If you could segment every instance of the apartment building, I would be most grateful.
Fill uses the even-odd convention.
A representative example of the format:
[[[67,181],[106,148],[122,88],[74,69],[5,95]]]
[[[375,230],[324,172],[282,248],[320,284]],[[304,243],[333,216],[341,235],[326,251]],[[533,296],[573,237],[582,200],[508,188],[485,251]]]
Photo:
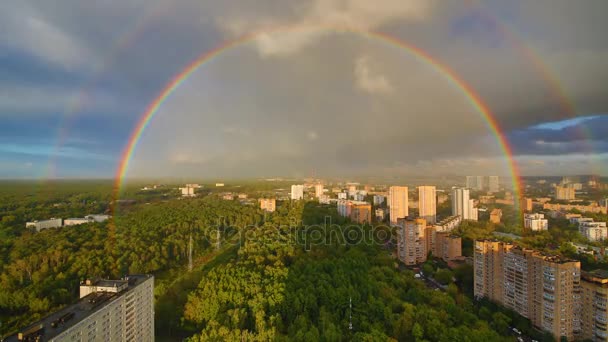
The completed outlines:
[[[397,246],[398,258],[407,265],[414,265],[426,261],[427,253],[427,240],[425,236],[427,228],[425,219],[419,218],[415,219],[405,218],[399,218],[397,224]]]
[[[435,231],[432,236],[433,236],[431,250],[434,256],[442,259],[447,262],[453,260],[457,259],[462,257],[462,242],[461,237],[455,236],[448,232],[439,232]]]
[[[276,210],[276,199],[272,198],[261,198],[259,199],[260,209],[265,211],[268,212],[275,212]]]
[[[544,255],[537,251],[522,248],[509,243],[494,241],[484,240],[475,242],[474,270],[474,291],[476,297],[485,297],[515,311],[528,319],[538,328],[551,333],[557,338],[563,337],[572,340],[579,337],[582,332],[581,315],[582,308],[580,262],[553,256]]]
[[[604,271],[597,271],[593,272],[581,272],[581,280],[582,309],[581,322],[582,334],[581,339],[593,341],[608,341],[608,272]]]
[[[606,239],[608,235],[608,228],[605,222],[593,222],[593,220],[589,222],[579,222],[579,232],[586,238],[590,241],[594,242],[601,241]]]
[[[533,214],[526,214],[528,213],[524,214],[524,228],[533,231],[539,231],[548,230],[548,221],[549,220],[545,219],[544,214],[535,213]]]
[[[5,342],[26,341],[154,341],[154,277],[150,275],[132,275],[119,280],[110,280],[88,281],[82,284],[80,288],[81,298],[74,304],[66,307],[21,330],[18,334],[7,338]]]

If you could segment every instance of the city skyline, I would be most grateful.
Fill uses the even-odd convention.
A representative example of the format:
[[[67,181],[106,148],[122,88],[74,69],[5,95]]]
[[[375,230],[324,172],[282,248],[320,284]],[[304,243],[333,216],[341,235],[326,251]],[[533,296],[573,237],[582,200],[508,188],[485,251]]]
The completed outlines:
[[[375,10],[356,0],[346,1],[343,9],[331,0],[311,0],[299,11],[296,2],[285,1],[269,12],[269,4],[230,6],[230,2],[201,4],[197,1],[159,1],[152,6],[135,1],[95,5],[63,0],[51,6],[37,2],[9,1],[0,17],[5,33],[0,39],[5,50],[0,109],[4,124],[0,129],[0,178],[111,178],[116,174],[130,141],[137,140],[127,173],[129,177],[195,176],[211,177],[306,176],[311,168],[322,170],[325,175],[407,175],[452,173],[509,176],[505,151],[509,151],[523,175],[542,175],[606,173],[608,145],[605,140],[608,123],[605,85],[608,80],[608,51],[600,33],[608,25],[598,13],[605,13],[607,4],[598,1],[576,4],[566,1],[494,3],[432,3],[416,0],[389,2]],[[159,95],[185,67],[207,52],[212,57],[193,70],[160,102]],[[158,110],[136,137],[137,129],[153,104]],[[509,149],[501,147],[489,117],[494,120]],[[490,116],[485,118],[472,99],[486,105]],[[250,32],[262,32],[254,38],[231,44]],[[549,4],[555,11],[540,11]],[[466,92],[455,80],[469,86]],[[424,145],[424,149],[403,148]]]

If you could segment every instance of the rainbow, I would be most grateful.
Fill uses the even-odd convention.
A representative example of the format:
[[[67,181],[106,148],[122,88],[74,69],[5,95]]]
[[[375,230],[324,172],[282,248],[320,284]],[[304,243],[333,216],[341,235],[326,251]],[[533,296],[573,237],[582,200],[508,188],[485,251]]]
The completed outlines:
[[[423,50],[415,46],[381,32],[364,31],[359,29],[328,27],[327,30],[340,33],[344,32],[358,34],[368,38],[377,40],[399,48],[407,52],[418,60],[430,66],[463,94],[480,115],[496,139],[500,148],[507,159],[511,179],[516,199],[521,193],[521,185],[520,176],[517,165],[512,156],[512,150],[498,123],[489,108],[469,85],[452,70]],[[131,160],[143,133],[165,101],[199,68],[228,50],[253,41],[264,34],[309,30],[312,28],[299,26],[260,31],[245,35],[235,40],[230,41],[202,54],[189,64],[179,73],[171,79],[158,95],[148,106],[135,127],[122,154],[115,176],[114,198],[118,198],[126,176]],[[321,30],[317,25],[313,30]]]

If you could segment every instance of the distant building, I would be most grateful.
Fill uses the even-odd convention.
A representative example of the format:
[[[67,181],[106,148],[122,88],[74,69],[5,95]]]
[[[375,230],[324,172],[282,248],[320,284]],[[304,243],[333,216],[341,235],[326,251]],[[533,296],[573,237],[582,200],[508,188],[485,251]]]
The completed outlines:
[[[418,202],[419,204],[419,216],[425,219],[428,224],[434,224],[436,220],[436,190],[435,186],[418,186],[419,198]]]
[[[223,187],[226,185],[223,183],[216,183],[215,186],[218,187]]]
[[[539,231],[548,230],[548,220],[544,218],[544,214],[535,213],[533,214],[526,214],[528,213],[524,214],[524,228],[528,229],[532,231]]]
[[[442,204],[448,201],[449,200],[449,196],[446,194],[442,193],[438,193],[437,196],[437,204]]]
[[[331,200],[329,196],[330,195],[324,194],[318,198],[320,204],[330,204],[331,202]]]
[[[26,224],[26,228],[35,228],[38,233],[42,230],[46,229],[62,227],[64,221],[60,218],[50,218],[52,219],[38,221],[28,222]]]
[[[70,226],[84,224],[94,222],[92,219],[88,218],[84,217],[86,218],[68,218],[64,220],[64,226]]]
[[[441,232],[450,232],[454,229],[458,227],[462,222],[462,217],[460,216],[450,216],[435,224],[436,230],[436,231]]]
[[[194,187],[186,186],[187,187],[180,188],[180,190],[183,198],[184,197],[194,197],[195,195],[194,191]]]
[[[350,218],[352,222],[355,222],[361,224],[367,223],[371,223],[371,219],[372,211],[371,204],[366,202],[346,200],[338,200],[337,205],[337,210],[339,215],[341,216]]]
[[[260,209],[261,209],[268,212],[275,212],[276,210],[276,199],[272,198],[260,198],[259,201],[260,205]]]
[[[338,199],[341,199],[346,200],[348,198],[348,194],[343,192],[340,192],[336,195],[338,195]]]
[[[107,221],[110,217],[109,215],[103,214],[91,214],[93,215],[88,215],[84,217],[91,219],[95,222],[103,222]]]
[[[351,210],[350,217],[351,221],[361,224],[370,223],[372,222],[371,217],[372,209],[371,204],[366,202],[354,201],[351,204]]]
[[[321,183],[315,185],[315,197],[318,198],[324,194],[324,189],[323,184],[319,184]]]
[[[469,189],[459,188],[454,188],[452,191],[452,216],[460,216],[464,219],[469,219],[470,215],[469,210]]]
[[[427,249],[426,251],[427,241],[425,236],[426,228],[426,221],[421,218],[414,219],[406,218],[399,218],[397,225],[397,254],[400,261],[407,265],[415,265],[425,262],[427,258]]]
[[[386,212],[385,210],[381,208],[377,208],[375,211],[375,217],[376,221],[381,222],[386,218]]]
[[[595,202],[590,205],[568,204],[562,204],[544,203],[542,208],[546,210],[563,211],[569,211],[574,209],[584,213],[588,212],[593,213],[600,213],[607,214],[607,208],[600,206]]]
[[[480,191],[484,189],[483,182],[483,176],[467,176],[466,179],[466,188],[476,191]]]
[[[358,201],[364,201],[365,199],[365,195],[361,193],[358,193],[353,196],[353,200]]]
[[[234,194],[230,193],[225,193],[222,195],[222,199],[225,200],[230,201],[234,200]]]
[[[131,275],[122,280],[101,280],[94,282],[88,281],[80,286],[80,299],[75,303],[53,313],[23,329],[16,335],[6,338],[4,342],[29,341],[154,341],[154,277],[150,275]]]
[[[238,195],[238,199],[246,199],[248,198],[248,194],[244,193],[239,193]]]
[[[488,191],[494,193],[496,193],[500,191],[499,182],[499,177],[497,176],[489,176],[488,179]]]
[[[470,215],[469,220],[474,221],[478,221],[478,209],[475,204],[475,200],[474,199],[470,199],[469,202],[469,211]]]
[[[355,184],[351,184],[349,185],[348,186],[348,194],[350,198],[352,198],[356,195],[357,191],[357,185]]]
[[[496,208],[492,210],[490,214],[490,222],[497,224],[501,222],[502,214],[502,210],[497,208]]]
[[[581,191],[583,188],[583,184],[581,183],[569,183],[565,185],[567,186],[565,187],[571,188],[576,191]]]
[[[388,203],[390,210],[389,216],[391,225],[397,225],[399,219],[408,217],[409,213],[408,202],[408,187],[402,186],[391,186],[389,189],[389,203]]]
[[[533,209],[533,202],[531,198],[522,198],[520,202],[520,210],[524,211],[525,212],[531,212]]]
[[[579,226],[579,232],[587,239],[592,242],[602,241],[606,239],[608,235],[608,230],[606,222],[582,222]]]
[[[575,198],[575,189],[570,187],[566,187],[556,186],[555,189],[555,196],[556,200],[574,200]]]
[[[373,198],[373,204],[376,206],[382,205],[385,201],[385,197],[381,195],[374,195]]]
[[[302,185],[292,185],[291,188],[291,199],[294,200],[302,200],[304,197],[304,186]]]

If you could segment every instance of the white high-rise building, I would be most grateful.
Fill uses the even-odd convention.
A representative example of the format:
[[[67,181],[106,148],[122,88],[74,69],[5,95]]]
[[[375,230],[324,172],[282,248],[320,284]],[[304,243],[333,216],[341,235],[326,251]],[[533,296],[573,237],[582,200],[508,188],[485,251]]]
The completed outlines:
[[[452,191],[452,216],[461,216],[463,220],[478,220],[477,208],[475,206],[474,200],[470,200],[470,190],[462,188],[454,188]]]
[[[150,275],[133,275],[120,280],[101,280],[94,282],[88,281],[80,286],[80,298],[77,302],[62,309],[23,329],[16,335],[8,337],[5,341],[95,341],[154,341],[154,277]]]
[[[434,224],[436,221],[436,186],[418,186],[419,194],[419,216],[426,220],[427,224]]]
[[[494,193],[495,193],[500,191],[499,182],[499,177],[497,176],[489,176],[488,181],[488,191]]]
[[[304,186],[302,185],[292,185],[291,188],[291,199],[294,200],[302,200],[304,197]]]
[[[389,199],[390,213],[389,211],[391,225],[396,226],[398,223],[398,219],[408,217],[409,213],[408,202],[408,187],[402,186],[391,186],[389,189]]]

